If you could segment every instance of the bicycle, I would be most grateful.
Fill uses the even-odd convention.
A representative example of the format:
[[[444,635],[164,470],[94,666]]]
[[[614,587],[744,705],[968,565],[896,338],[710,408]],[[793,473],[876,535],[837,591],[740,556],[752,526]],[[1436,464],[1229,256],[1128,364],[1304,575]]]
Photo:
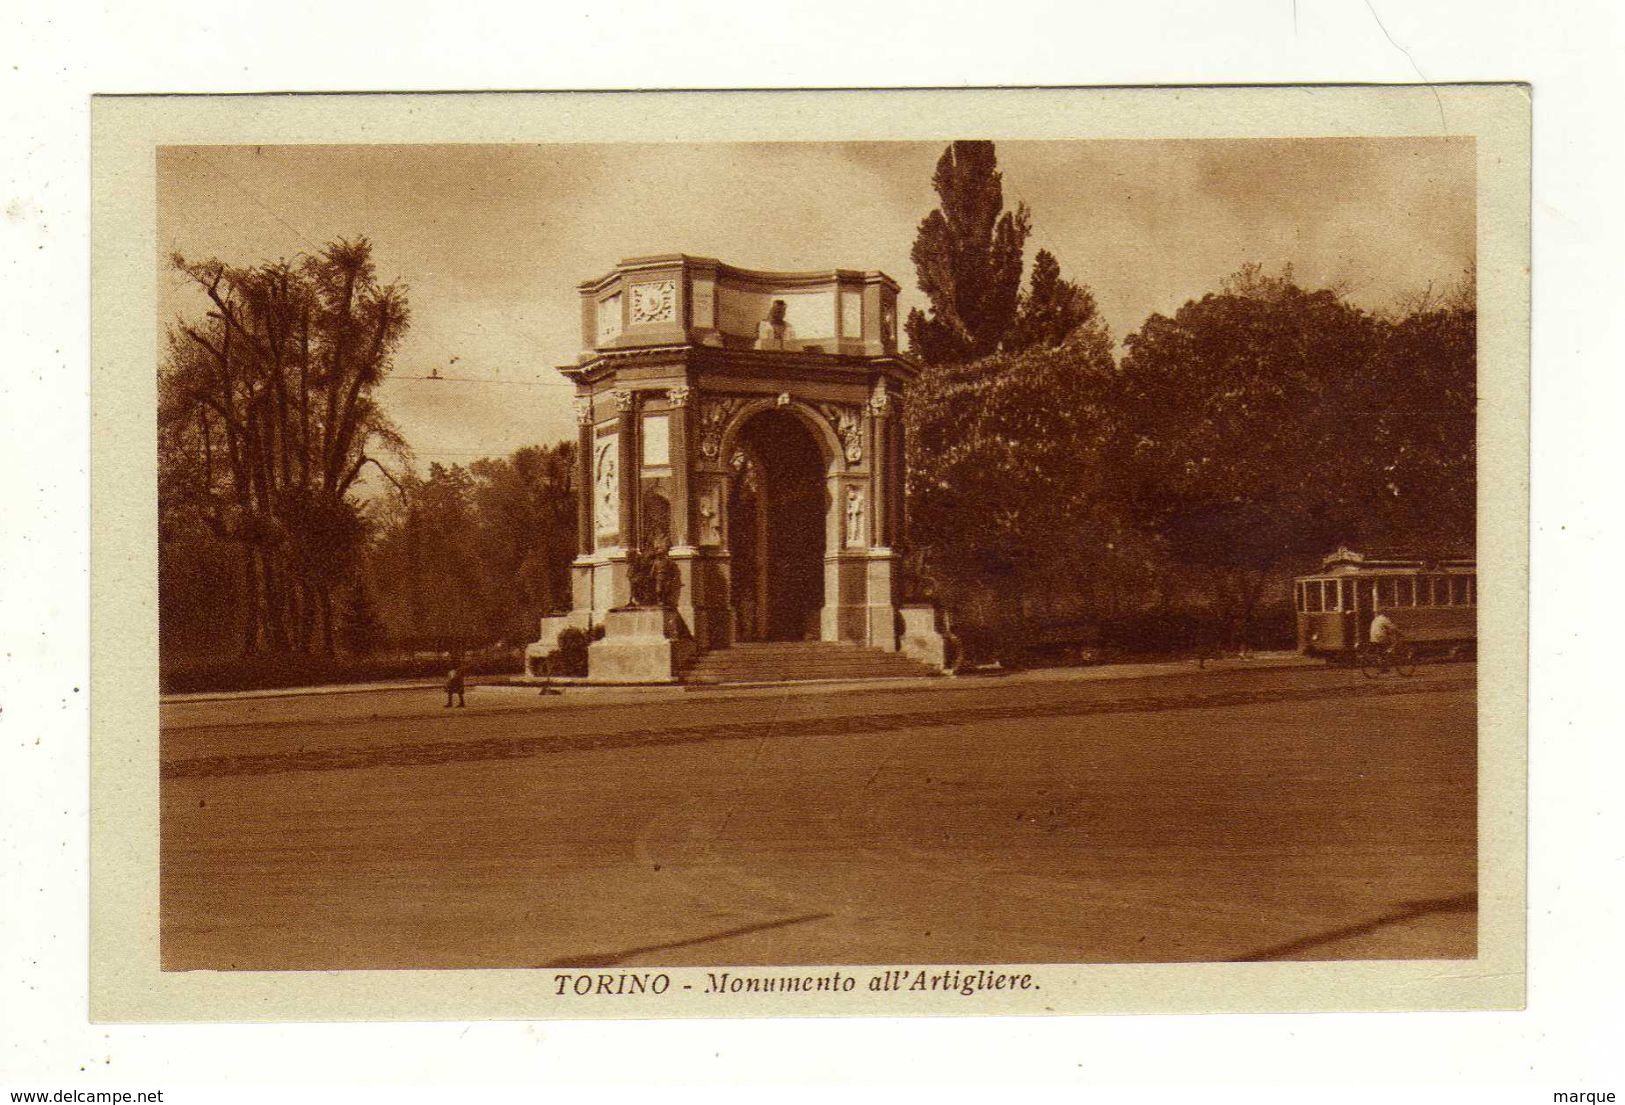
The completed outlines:
[[[1417,665],[1415,655],[1409,644],[1402,641],[1386,647],[1367,643],[1358,648],[1358,658],[1362,674],[1368,678],[1376,678],[1391,671],[1397,676],[1406,677],[1414,674]]]

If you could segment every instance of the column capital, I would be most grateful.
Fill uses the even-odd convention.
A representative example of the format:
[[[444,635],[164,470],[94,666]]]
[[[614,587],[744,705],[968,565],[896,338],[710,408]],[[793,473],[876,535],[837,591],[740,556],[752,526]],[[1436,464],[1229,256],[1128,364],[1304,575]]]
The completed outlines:
[[[613,390],[612,394],[617,412],[625,414],[633,411],[635,393],[628,389],[618,388]]]
[[[681,408],[687,406],[693,390],[687,385],[680,385],[667,390],[668,403],[674,408]]]
[[[593,422],[593,407],[591,395],[575,395],[573,399],[573,407],[577,426],[590,426]]]
[[[882,417],[888,414],[891,402],[885,379],[881,379],[876,382],[868,402],[868,406],[871,414],[877,417]]]

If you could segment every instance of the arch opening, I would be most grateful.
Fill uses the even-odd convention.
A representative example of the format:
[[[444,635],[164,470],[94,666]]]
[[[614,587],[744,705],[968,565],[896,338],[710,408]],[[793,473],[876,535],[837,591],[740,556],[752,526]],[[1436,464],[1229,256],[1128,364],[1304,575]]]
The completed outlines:
[[[824,600],[824,562],[828,505],[825,456],[817,440],[799,418],[783,410],[771,409],[754,413],[740,425],[727,460],[731,472],[728,518],[728,546],[730,554],[730,597],[734,613],[736,641],[817,639]]]

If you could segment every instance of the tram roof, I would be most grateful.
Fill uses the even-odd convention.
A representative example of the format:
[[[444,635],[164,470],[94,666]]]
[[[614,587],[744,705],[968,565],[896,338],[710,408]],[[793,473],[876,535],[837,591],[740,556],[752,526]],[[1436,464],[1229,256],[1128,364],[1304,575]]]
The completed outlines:
[[[1476,566],[1476,558],[1472,553],[1456,551],[1442,553],[1379,547],[1361,551],[1342,546],[1322,559],[1320,574],[1347,574],[1380,571],[1454,571],[1473,570]]]

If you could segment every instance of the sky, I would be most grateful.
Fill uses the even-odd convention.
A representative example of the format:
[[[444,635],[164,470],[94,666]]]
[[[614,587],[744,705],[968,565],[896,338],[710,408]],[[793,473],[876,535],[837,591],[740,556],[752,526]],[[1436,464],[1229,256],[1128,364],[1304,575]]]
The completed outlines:
[[[908,255],[918,223],[938,202],[929,180],[944,143],[853,143],[167,147],[158,156],[158,303],[161,325],[203,311],[201,300],[165,262],[171,254],[243,265],[311,253],[336,237],[369,237],[381,280],[406,284],[414,321],[378,398],[412,446],[419,470],[573,437],[572,387],[555,369],[576,359],[580,339],[577,282],[602,275],[624,257],[679,251],[764,270],[881,269],[902,285],[900,313],[925,305]],[[1115,339],[1213,289],[1245,262],[1291,267],[1305,287],[1339,285],[1356,305],[1379,310],[1429,285],[1449,286],[1475,258],[1474,146],[1466,139],[1396,138],[998,142],[1006,205],[1027,202],[1034,222],[1026,257],[1043,247],[1055,254],[1066,277],[1089,286]]]

